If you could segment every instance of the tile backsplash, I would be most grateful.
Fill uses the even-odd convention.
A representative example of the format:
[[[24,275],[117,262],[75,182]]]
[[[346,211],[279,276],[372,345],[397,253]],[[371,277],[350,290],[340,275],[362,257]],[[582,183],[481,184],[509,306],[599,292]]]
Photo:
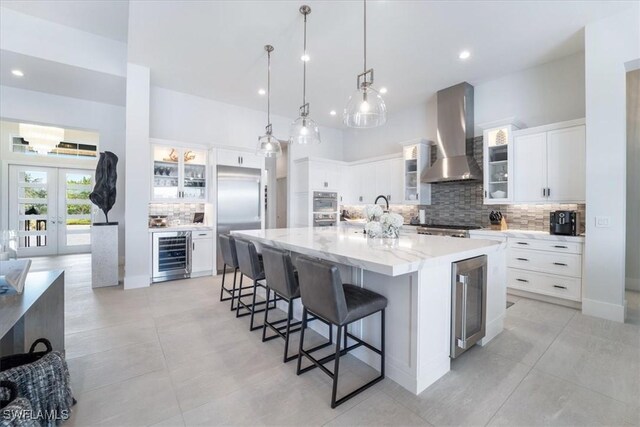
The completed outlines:
[[[479,226],[484,227],[490,226],[489,213],[493,210],[501,210],[510,228],[515,229],[549,231],[550,212],[557,210],[576,210],[579,214],[581,225],[581,231],[584,232],[585,210],[585,204],[500,205],[483,205],[483,186],[481,182],[468,182],[433,183],[431,187],[431,205],[412,206],[408,205],[392,205],[390,211],[402,214],[407,223],[413,217],[418,216],[418,210],[423,208],[426,212],[427,223],[432,224]],[[474,142],[474,157],[481,168],[483,164],[482,137],[475,137]],[[363,217],[363,206],[343,206],[353,217]],[[433,145],[431,154],[432,162],[436,160],[437,148]]]
[[[168,220],[170,225],[177,225],[192,224],[194,215],[197,212],[204,212],[205,208],[203,203],[149,203],[149,215],[167,215]]]

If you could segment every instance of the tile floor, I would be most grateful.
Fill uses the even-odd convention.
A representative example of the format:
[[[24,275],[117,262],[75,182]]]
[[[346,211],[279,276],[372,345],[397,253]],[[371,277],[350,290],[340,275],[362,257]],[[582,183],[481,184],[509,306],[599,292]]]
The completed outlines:
[[[450,372],[417,397],[387,379],[334,410],[330,409],[330,378],[317,370],[296,377],[294,362],[284,365],[281,361],[282,341],[260,342],[259,332],[248,332],[248,318],[236,319],[225,304],[218,301],[219,278],[206,278],[172,282],[124,292],[121,288],[90,289],[90,258],[87,254],[35,259],[32,270],[64,268],[66,276],[66,345],[73,386],[78,402],[68,425],[157,426],[226,425],[534,425],[640,425],[640,325],[621,324],[584,316],[572,309],[510,296],[513,305],[508,310],[504,332],[484,348],[475,347],[453,363]],[[349,356],[340,367],[345,390],[375,374],[372,369]]]

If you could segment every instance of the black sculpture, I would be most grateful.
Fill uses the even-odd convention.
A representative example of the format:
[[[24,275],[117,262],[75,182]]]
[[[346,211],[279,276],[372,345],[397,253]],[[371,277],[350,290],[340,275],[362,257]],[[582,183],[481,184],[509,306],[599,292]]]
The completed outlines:
[[[118,158],[114,153],[107,151],[101,153],[96,169],[95,178],[95,186],[93,191],[89,196],[90,200],[104,212],[105,216],[106,224],[110,224],[108,220],[108,213],[116,202],[116,191],[117,171],[116,169]]]

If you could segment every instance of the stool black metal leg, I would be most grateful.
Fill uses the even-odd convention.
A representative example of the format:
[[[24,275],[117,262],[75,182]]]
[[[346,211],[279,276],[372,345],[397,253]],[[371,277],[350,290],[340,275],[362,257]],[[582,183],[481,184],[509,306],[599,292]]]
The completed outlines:
[[[228,266],[225,264],[223,264],[223,269],[222,282],[220,292],[220,300],[222,303],[223,299],[223,293],[225,289],[226,268]]]
[[[290,336],[291,326],[291,322],[293,315],[293,302],[291,299],[288,303],[287,317],[285,337],[285,345],[284,349],[283,364],[291,360],[288,356],[288,352]],[[265,318],[266,320],[266,313]]]
[[[234,270],[233,284],[231,294],[231,302],[230,309],[231,311],[235,310],[234,306],[233,306],[236,296],[237,289],[236,286],[236,282],[238,270],[237,266]]]
[[[336,346],[334,366],[333,377],[332,394],[331,407],[334,408],[337,406],[336,401],[338,381],[339,372],[340,350],[341,341],[342,327],[338,326],[337,333]],[[346,335],[346,329],[345,331],[345,337]]]
[[[262,333],[262,342],[266,342],[266,331],[267,327],[268,319],[269,304],[268,303],[270,295],[270,289],[267,285],[266,290],[266,297],[267,303],[265,307],[264,316],[263,328]]]
[[[258,282],[257,280],[254,280],[253,285],[253,289],[252,302],[250,312],[251,310],[250,321],[250,331],[255,331],[253,330],[260,328],[258,327],[254,327],[254,321],[256,302],[256,298]],[[266,304],[267,307],[269,302],[268,298],[267,297]]]
[[[382,309],[381,314],[381,349],[380,347],[381,355],[380,353],[381,359],[381,377],[384,378],[385,374],[385,309]]]
[[[297,363],[297,367],[296,371],[297,375],[301,375],[301,365],[303,354],[304,337],[307,324],[307,309],[303,308],[301,329],[299,347]]]

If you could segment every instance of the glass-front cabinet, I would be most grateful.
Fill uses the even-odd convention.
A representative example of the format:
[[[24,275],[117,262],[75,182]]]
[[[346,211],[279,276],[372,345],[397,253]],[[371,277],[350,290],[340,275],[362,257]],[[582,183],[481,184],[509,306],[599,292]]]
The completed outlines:
[[[513,131],[519,128],[512,124],[505,124],[505,125],[488,128],[483,130],[483,158],[484,188],[484,204],[504,204],[512,201],[513,197]]]
[[[152,201],[207,201],[208,182],[207,165],[208,151],[203,149],[193,149],[160,145],[152,145],[152,152],[153,161],[152,170],[153,177],[152,184]]]
[[[429,146],[426,140],[418,139],[413,141],[409,141],[402,143],[403,147],[403,204],[422,205],[426,205],[431,204],[431,184],[421,182],[421,176],[424,171],[429,168],[431,159]]]

